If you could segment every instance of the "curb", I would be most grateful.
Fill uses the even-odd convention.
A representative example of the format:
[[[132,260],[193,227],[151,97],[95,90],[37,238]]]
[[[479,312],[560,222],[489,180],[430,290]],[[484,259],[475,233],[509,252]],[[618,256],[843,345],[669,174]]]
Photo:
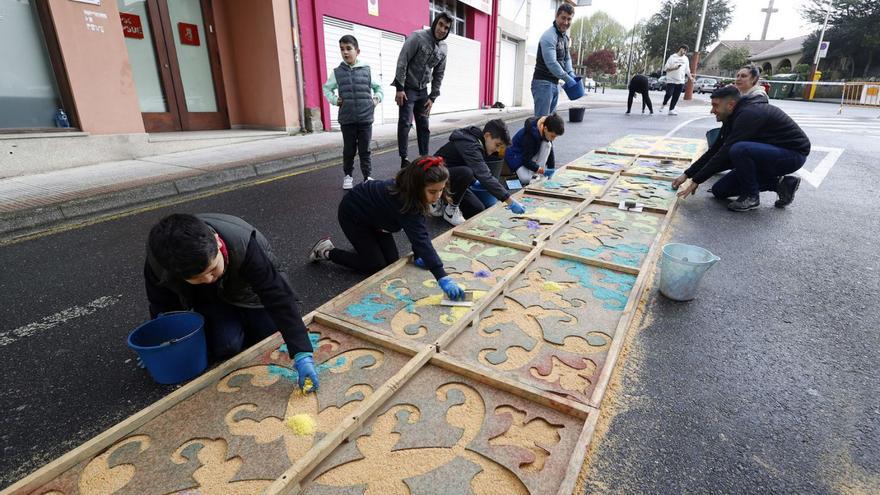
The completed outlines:
[[[321,168],[340,158],[341,145],[332,148],[304,154],[278,158],[265,159],[257,158],[253,162],[182,178],[136,186],[117,191],[78,198],[44,206],[0,214],[0,245],[10,244],[27,238],[49,228],[64,225],[74,226],[91,222],[87,218],[98,221],[111,215],[135,210],[148,204],[165,201],[194,199],[200,194],[225,186],[233,189],[294,171]],[[387,151],[397,148],[397,138],[373,140],[370,147],[374,151]],[[501,118],[506,122],[518,121],[533,114],[529,109],[505,114]],[[481,125],[496,117],[490,114],[471,121],[461,122],[461,125]],[[454,127],[437,133],[432,133],[432,137],[446,137],[459,127]],[[598,102],[594,105],[585,105],[586,109],[606,106]],[[568,111],[569,105],[560,105],[558,111]],[[414,135],[409,142],[417,140]]]

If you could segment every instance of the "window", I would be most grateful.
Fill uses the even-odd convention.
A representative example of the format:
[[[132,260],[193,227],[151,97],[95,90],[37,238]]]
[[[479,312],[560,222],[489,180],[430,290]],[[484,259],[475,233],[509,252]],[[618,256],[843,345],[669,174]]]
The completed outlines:
[[[450,29],[451,33],[461,36],[465,36],[465,12],[464,5],[456,0],[431,0],[430,5],[430,20],[432,24],[437,14],[444,12],[453,18],[453,24]]]

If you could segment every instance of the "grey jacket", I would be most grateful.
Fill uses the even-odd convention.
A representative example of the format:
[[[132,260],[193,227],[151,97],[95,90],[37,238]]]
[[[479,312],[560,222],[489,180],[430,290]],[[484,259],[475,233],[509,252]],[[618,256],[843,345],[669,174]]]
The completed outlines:
[[[413,32],[405,41],[398,58],[395,77],[393,84],[399,91],[407,89],[420,90],[425,89],[430,81],[431,91],[428,97],[434,100],[439,96],[442,80],[444,76],[447,54],[447,47],[444,40],[434,40],[433,26],[429,28]]]

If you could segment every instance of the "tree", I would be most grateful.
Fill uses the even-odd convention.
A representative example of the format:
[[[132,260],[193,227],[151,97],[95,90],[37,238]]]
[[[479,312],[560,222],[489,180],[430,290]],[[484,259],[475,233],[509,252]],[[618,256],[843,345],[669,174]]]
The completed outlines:
[[[696,41],[702,7],[702,2],[698,0],[665,0],[659,12],[653,15],[647,22],[645,33],[645,38],[648,49],[648,55],[653,58],[662,58],[669,19],[670,5],[672,5],[672,16],[667,55],[675,51],[677,47],[683,44],[693,49]],[[717,41],[720,34],[731,23],[731,8],[728,0],[709,0],[706,15],[701,42],[703,48]]]
[[[572,25],[568,32],[572,41],[572,60],[574,65],[584,65],[587,57],[590,53],[603,49],[618,50],[624,43],[626,36],[626,28],[603,11],[597,11],[588,17],[578,18]]]
[[[585,65],[591,74],[601,74],[614,75],[617,70],[617,65],[615,62],[615,55],[613,51],[608,49],[604,49],[590,53],[586,60]]]
[[[831,0],[832,9],[824,39],[830,43],[827,59],[839,58],[842,71],[849,65],[849,78],[860,72],[862,77],[868,77],[875,57],[880,57],[880,3],[876,0]],[[823,23],[826,13],[824,6],[827,0],[812,0],[811,4],[802,13],[805,19],[819,26]],[[806,39],[803,45],[805,61],[813,61],[818,43],[818,31]]]
[[[744,66],[748,61],[751,52],[746,48],[735,48],[728,51],[721,59],[718,64],[719,68],[732,71],[735,71]]]

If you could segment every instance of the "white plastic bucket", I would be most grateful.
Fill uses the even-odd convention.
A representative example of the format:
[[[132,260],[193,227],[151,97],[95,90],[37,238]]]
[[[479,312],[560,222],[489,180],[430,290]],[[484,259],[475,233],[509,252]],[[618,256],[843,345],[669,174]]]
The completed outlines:
[[[697,246],[678,243],[671,243],[663,246],[660,264],[660,292],[670,299],[678,301],[688,301],[694,299],[702,277],[720,258],[707,250]]]

